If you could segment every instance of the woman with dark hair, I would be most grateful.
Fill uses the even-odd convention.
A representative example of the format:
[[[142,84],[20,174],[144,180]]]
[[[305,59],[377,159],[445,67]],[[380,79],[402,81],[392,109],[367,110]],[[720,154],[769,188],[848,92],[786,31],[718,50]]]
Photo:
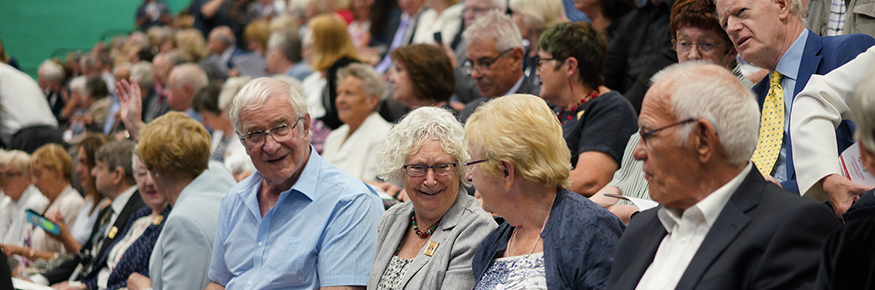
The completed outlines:
[[[392,84],[393,98],[412,110],[424,106],[442,107],[452,111],[457,117],[459,113],[447,104],[455,89],[455,83],[450,60],[442,48],[434,45],[416,44],[398,48],[390,54],[393,61],[389,80]]]
[[[637,116],[631,104],[619,93],[608,89],[604,84],[603,70],[607,51],[607,42],[603,34],[597,31],[587,23],[562,23],[547,29],[539,38],[538,71],[541,81],[541,97],[553,104],[556,115],[562,125],[563,135],[568,147],[571,151],[572,181],[569,189],[588,197],[606,185],[619,166],[628,136],[637,131]]]
[[[605,31],[609,44],[612,39],[617,26],[615,21],[637,7],[635,0],[574,0],[575,8],[588,16],[591,20],[592,27],[597,31]]]

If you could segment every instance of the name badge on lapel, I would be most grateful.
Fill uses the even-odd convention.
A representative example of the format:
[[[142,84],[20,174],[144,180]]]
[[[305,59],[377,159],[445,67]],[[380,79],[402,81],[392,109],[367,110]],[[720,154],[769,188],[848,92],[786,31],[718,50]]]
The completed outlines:
[[[118,231],[118,228],[114,226],[110,229],[110,230],[107,236],[110,239],[114,239]]]
[[[429,242],[425,250],[424,254],[428,256],[433,256],[439,244],[438,242],[433,241],[429,241]]]

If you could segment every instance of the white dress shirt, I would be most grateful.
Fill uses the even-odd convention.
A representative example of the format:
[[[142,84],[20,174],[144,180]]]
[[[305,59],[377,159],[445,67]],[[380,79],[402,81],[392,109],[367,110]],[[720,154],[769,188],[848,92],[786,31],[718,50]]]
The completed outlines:
[[[46,125],[57,128],[58,123],[48,104],[42,91],[36,82],[31,77],[12,67],[4,63],[0,63],[0,108],[2,108],[2,114],[0,114],[0,137],[6,144],[10,144],[11,138],[19,129],[30,126],[41,125]]]
[[[436,44],[434,38],[434,33],[440,32],[442,37],[443,42],[449,44],[458,33],[461,27],[462,19],[462,13],[464,9],[464,5],[460,3],[446,8],[439,16],[435,9],[427,9],[423,11],[419,17],[413,37],[412,43],[417,44]]]
[[[40,213],[45,209],[49,202],[47,198],[41,194],[39,190],[34,186],[30,184],[24,191],[18,201],[14,201],[0,210],[0,220],[4,220],[9,223],[5,232],[0,231],[0,244],[22,245],[25,239],[27,231],[31,226],[26,220],[26,215],[25,210],[30,209]]]
[[[840,124],[842,120],[849,119],[850,113],[846,100],[850,98],[857,84],[871,77],[867,72],[875,59],[875,47],[872,47],[852,60],[825,75],[812,75],[806,86],[795,98],[790,118],[790,133],[793,137],[792,144],[794,162],[799,190],[803,195],[820,201],[825,201],[826,197],[821,186],[817,185],[818,181],[831,174],[843,175],[838,157],[835,130]]]
[[[685,210],[663,207],[658,210],[658,217],[667,232],[659,246],[653,261],[647,269],[636,287],[637,290],[650,289],[674,289],[677,285],[714,223],[729,200],[741,184],[752,168],[752,163],[748,162],[744,169],[732,179],[693,206]]]

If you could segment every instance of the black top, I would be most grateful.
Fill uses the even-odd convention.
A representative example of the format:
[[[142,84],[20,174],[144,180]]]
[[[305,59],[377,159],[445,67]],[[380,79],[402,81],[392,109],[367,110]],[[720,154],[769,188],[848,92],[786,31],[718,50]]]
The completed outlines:
[[[638,130],[637,123],[637,116],[631,104],[619,93],[614,90],[592,99],[581,105],[573,112],[561,112],[558,117],[562,123],[563,136],[571,152],[571,161],[572,167],[576,166],[580,153],[592,151],[602,152],[611,156],[618,165],[620,164],[626,144],[630,136]]]
[[[339,120],[335,102],[337,95],[337,83],[338,85],[337,74],[338,70],[347,66],[352,63],[358,63],[359,61],[350,58],[344,57],[337,60],[327,71],[326,75],[327,83],[323,91],[323,105],[325,109],[325,115],[319,119],[334,131],[344,123]]]
[[[826,242],[815,285],[815,289],[875,289],[875,259],[871,259],[875,253],[875,206],[875,190],[869,190],[852,206],[844,216],[846,223],[842,229],[829,237]]]
[[[670,21],[671,6],[674,0],[666,0],[656,6],[651,1],[647,1],[645,5],[634,10],[614,22],[620,22],[613,32],[614,36],[610,39],[604,74],[606,87],[624,93],[630,89],[652,58],[656,56],[662,49],[671,47]]]

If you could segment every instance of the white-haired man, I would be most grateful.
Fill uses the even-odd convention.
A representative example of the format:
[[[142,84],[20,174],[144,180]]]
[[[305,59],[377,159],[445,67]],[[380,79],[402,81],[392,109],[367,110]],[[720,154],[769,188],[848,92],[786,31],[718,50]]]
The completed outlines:
[[[469,74],[476,85],[481,97],[468,103],[460,113],[460,119],[464,123],[477,107],[491,99],[510,94],[526,94],[539,95],[540,88],[523,74],[522,64],[524,57],[524,52],[521,35],[518,28],[510,18],[499,11],[493,10],[477,18],[474,22],[463,34],[466,44],[466,60],[462,66],[463,72]]]
[[[674,65],[657,74],[643,101],[642,110],[638,121],[642,138],[634,152],[634,157],[642,162],[650,194],[662,206],[642,212],[632,219],[618,246],[608,282],[608,289],[804,289],[814,282],[823,243],[829,233],[841,226],[827,206],[790,193],[765,180],[749,160],[756,143],[759,120],[757,106],[751,93],[724,67],[695,61]]]
[[[810,181],[800,180],[798,186],[793,160],[792,137],[789,133],[790,107],[796,94],[805,86],[812,74],[825,74],[848,61],[875,43],[872,37],[860,34],[826,37],[821,37],[804,28],[801,0],[717,0],[716,5],[720,23],[743,59],[760,67],[770,70],[769,77],[761,81],[754,88],[761,111],[759,142],[752,158],[758,169],[763,175],[773,176],[785,189],[820,200],[827,199],[813,195],[807,192],[817,180]],[[851,132],[846,123],[838,129],[838,142],[843,150],[852,143]]]
[[[209,274],[210,284],[207,289],[261,289],[271,287],[286,289],[365,289],[375,254],[377,227],[383,208],[378,195],[360,180],[344,172],[319,156],[309,143],[310,117],[305,99],[284,82],[269,78],[258,78],[245,85],[232,103],[230,114],[236,130],[257,171],[230,190],[221,203]]]
[[[64,78],[65,80],[65,73],[62,66],[50,60],[46,60],[38,67],[38,84],[45,94],[47,100],[52,111],[59,123],[62,123],[61,112],[63,109],[70,94],[69,90],[63,86]]]

